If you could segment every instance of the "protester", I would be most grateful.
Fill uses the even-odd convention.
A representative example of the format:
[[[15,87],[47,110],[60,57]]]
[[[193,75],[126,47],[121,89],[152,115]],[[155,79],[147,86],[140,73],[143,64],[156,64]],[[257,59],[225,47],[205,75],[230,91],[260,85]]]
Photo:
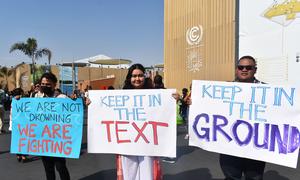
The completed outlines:
[[[4,101],[3,101],[5,98],[5,91],[3,90],[1,84],[0,87],[0,134],[1,134],[5,131],[3,130],[4,122],[4,112],[5,114],[4,107]]]
[[[112,86],[108,86],[107,90],[108,89],[109,90],[113,90],[116,89]]]
[[[40,84],[38,83],[34,85],[34,89],[30,92],[30,97],[42,96],[41,93]]]
[[[156,76],[155,74],[154,81],[154,88],[157,89],[165,89],[162,76],[158,74]]]
[[[225,176],[225,180],[241,180],[242,178],[243,173],[244,175],[246,180],[262,180],[265,166],[265,162],[238,157],[236,157],[228,155],[220,154],[220,160],[219,158],[221,168]],[[244,56],[239,59],[238,64],[236,68],[236,77],[235,81],[237,82],[252,83],[263,83],[258,80],[254,76],[257,70],[256,63],[255,59],[251,56]]]
[[[159,161],[156,157],[142,156],[119,155],[121,156],[117,156],[117,179],[120,180],[158,180],[162,179],[160,168]],[[128,71],[123,89],[149,89],[153,88],[148,81],[150,80],[145,77],[145,68],[140,64],[133,64]]]
[[[12,91],[12,95],[14,98],[19,99],[24,96],[24,92],[21,88],[17,88]],[[27,156],[29,155],[20,154],[16,154],[17,158],[17,161],[20,162],[25,163],[27,160]],[[9,130],[12,131],[12,110],[10,110],[10,115]]]
[[[66,160],[65,158],[57,157],[52,157],[42,156],[42,160],[46,174],[47,180],[55,180],[55,168],[56,168],[60,176],[60,180],[70,180],[70,177],[69,172],[66,165]],[[54,94],[57,81],[57,79],[55,75],[49,72],[42,74],[40,81],[40,84],[41,92],[36,94],[35,97],[39,97],[48,98],[53,97],[62,98],[67,97],[63,94],[61,94],[57,96]]]
[[[184,138],[185,139],[189,139],[188,128],[189,128],[188,126],[189,118],[188,120],[189,112],[189,106],[191,103],[191,98],[192,88],[192,84],[190,84],[190,90],[188,94],[186,96],[182,97],[182,101],[186,106],[186,113],[185,111],[186,115],[186,120],[185,118],[186,124],[187,132]]]
[[[180,100],[180,108],[179,113],[183,119],[187,127],[188,124],[187,121],[188,116],[186,115],[188,115],[187,112],[188,105],[186,101],[184,100],[188,95],[188,90],[187,88],[183,88],[182,91],[182,97],[181,95],[179,102]]]

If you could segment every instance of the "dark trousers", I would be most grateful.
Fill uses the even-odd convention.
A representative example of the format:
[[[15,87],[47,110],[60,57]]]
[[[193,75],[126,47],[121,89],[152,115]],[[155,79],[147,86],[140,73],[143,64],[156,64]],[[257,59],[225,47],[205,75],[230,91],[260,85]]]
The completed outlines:
[[[225,176],[225,180],[241,180],[243,174],[244,172],[245,180],[262,180],[263,178],[264,170],[265,166],[265,162],[259,161],[243,158],[220,154],[220,165],[223,172]]]
[[[63,180],[70,180],[70,176],[68,170],[66,166],[66,160],[65,158],[53,157],[47,157],[43,156],[42,159],[43,164],[45,169],[47,180],[55,180],[55,168],[56,168],[60,176],[60,179]]]

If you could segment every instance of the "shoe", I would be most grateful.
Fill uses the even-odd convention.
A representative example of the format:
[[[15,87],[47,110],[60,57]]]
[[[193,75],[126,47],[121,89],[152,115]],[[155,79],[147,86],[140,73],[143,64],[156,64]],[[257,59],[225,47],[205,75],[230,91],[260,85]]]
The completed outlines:
[[[189,135],[187,133],[184,138],[184,139],[188,140],[186,139],[189,139]]]
[[[27,157],[25,156],[21,156],[22,163],[26,163],[27,161]]]
[[[17,156],[17,161],[20,162],[21,162],[22,158],[19,156]]]
[[[163,162],[173,164],[177,161],[176,160],[175,158],[166,158],[161,161]]]

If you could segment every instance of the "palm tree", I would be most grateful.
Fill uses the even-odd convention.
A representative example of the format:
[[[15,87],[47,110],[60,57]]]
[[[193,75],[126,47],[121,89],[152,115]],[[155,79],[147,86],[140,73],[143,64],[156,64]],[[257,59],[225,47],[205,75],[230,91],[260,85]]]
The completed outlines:
[[[46,48],[41,49],[37,49],[37,43],[36,39],[32,38],[28,38],[26,42],[27,43],[22,42],[16,43],[12,45],[10,49],[10,53],[16,50],[20,50],[21,51],[26,55],[30,57],[32,61],[32,68],[33,78],[33,82],[35,82],[35,63],[37,59],[42,57],[45,56],[43,55],[48,56],[48,62],[50,66],[50,62],[52,55],[52,54],[50,50]]]

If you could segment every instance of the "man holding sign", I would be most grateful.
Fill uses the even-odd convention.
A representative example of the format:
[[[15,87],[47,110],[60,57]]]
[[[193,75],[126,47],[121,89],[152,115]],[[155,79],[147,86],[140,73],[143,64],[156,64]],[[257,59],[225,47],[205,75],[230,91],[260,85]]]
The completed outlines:
[[[83,113],[83,105],[81,99],[73,100],[68,98],[64,95],[55,95],[54,90],[56,86],[57,80],[56,76],[51,73],[44,73],[41,78],[40,82],[41,86],[41,93],[33,98],[21,98],[18,100],[14,100],[12,104],[12,130],[11,153],[37,155],[42,156],[42,161],[45,169],[47,180],[55,180],[55,169],[57,169],[61,180],[70,180],[69,172],[66,166],[66,161],[65,157],[72,158],[78,158],[79,156],[82,135]]]
[[[226,178],[224,179],[229,180],[240,180],[244,172],[245,179],[248,180],[259,180],[263,179],[263,175],[265,166],[265,162],[242,158],[228,155],[220,154],[220,162],[221,168]],[[236,68],[236,80],[234,80],[238,82],[253,83],[261,83],[260,81],[256,79],[254,75],[255,75],[257,68],[255,59],[251,56],[244,56],[239,59],[238,64]]]

